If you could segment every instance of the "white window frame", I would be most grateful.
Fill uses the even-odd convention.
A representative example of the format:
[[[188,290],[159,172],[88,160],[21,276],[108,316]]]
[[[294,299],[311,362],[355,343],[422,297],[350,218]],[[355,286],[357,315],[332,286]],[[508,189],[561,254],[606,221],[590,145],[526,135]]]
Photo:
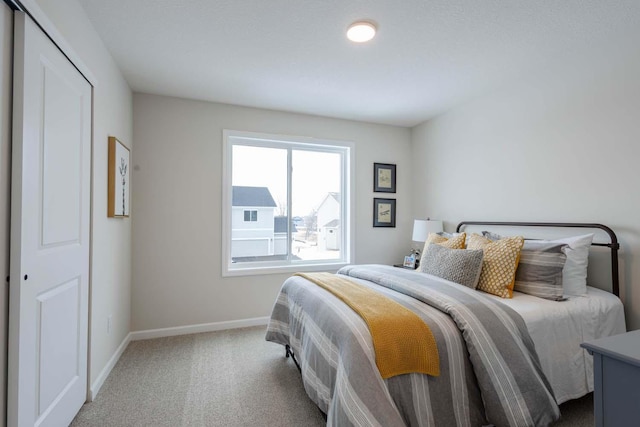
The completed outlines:
[[[222,277],[278,273],[289,273],[299,271],[323,271],[334,270],[348,264],[354,259],[353,244],[355,234],[354,219],[354,183],[355,147],[352,142],[321,139],[305,137],[278,135],[224,129],[223,134],[222,225]],[[302,260],[266,261],[246,263],[231,263],[232,169],[232,145],[243,145],[324,152],[341,153],[343,160],[341,170],[342,177],[341,200],[341,213],[344,220],[341,244],[341,258],[332,260]],[[291,195],[291,170],[287,175],[287,194]],[[292,214],[291,200],[289,196],[287,209],[288,215]],[[292,230],[288,229],[288,238],[290,242]],[[288,164],[292,163],[290,150]]]

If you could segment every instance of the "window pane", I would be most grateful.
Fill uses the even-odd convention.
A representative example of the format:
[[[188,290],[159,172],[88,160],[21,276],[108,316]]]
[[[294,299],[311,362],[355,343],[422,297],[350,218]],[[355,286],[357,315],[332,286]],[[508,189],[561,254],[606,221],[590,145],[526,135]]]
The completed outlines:
[[[224,162],[226,188],[223,222],[226,228],[223,252],[225,256],[223,275],[261,274],[265,272],[298,271],[303,267],[314,269],[326,264],[337,265],[349,263],[349,245],[348,190],[343,174],[349,173],[350,144],[337,141],[297,141],[297,138],[231,131],[226,131],[225,154],[231,162]]]
[[[287,230],[286,226],[287,204],[287,150],[282,149],[237,145],[232,146],[232,175],[231,252],[232,263],[242,263],[260,261],[284,260],[288,258]]]
[[[295,229],[291,250],[293,255],[304,260],[314,260],[337,259],[341,258],[342,232],[341,179],[341,155],[337,153],[331,153],[297,150],[292,151],[292,212]]]

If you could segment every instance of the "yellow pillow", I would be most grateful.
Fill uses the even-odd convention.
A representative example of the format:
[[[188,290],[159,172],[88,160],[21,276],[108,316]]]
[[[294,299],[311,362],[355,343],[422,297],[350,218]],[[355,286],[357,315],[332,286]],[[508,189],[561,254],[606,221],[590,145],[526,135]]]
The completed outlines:
[[[511,298],[512,296],[515,279],[515,275],[520,256],[521,249],[524,243],[524,238],[520,236],[508,237],[495,241],[490,240],[473,232],[467,240],[467,249],[482,249],[484,253],[483,265],[477,289],[505,298]]]
[[[464,246],[466,238],[466,233],[461,233],[448,238],[435,233],[429,233],[425,245],[424,249],[426,249],[430,243],[435,243],[450,249],[464,249]]]

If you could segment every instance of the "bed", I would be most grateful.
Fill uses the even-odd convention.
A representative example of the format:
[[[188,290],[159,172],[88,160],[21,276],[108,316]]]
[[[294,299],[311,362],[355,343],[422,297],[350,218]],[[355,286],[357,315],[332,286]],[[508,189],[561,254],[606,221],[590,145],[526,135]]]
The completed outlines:
[[[609,242],[593,244],[607,247],[611,253],[612,293],[588,286],[584,294],[555,301],[515,291],[512,298],[504,299],[424,272],[379,265],[350,265],[339,270],[337,275],[382,294],[418,315],[430,329],[437,342],[440,370],[439,376],[410,373],[383,379],[378,369],[370,331],[363,318],[336,296],[304,277],[294,275],[285,281],[276,300],[267,330],[266,339],[284,345],[287,357],[291,355],[300,369],[305,391],[327,417],[327,425],[396,426],[469,426],[492,425],[528,426],[549,425],[560,417],[558,404],[584,395],[593,390],[592,358],[578,345],[584,341],[625,332],[624,311],[618,296],[617,238],[609,228],[598,224],[518,223],[491,223],[466,221],[459,224],[456,231],[472,226],[495,227],[594,228],[605,232]]]

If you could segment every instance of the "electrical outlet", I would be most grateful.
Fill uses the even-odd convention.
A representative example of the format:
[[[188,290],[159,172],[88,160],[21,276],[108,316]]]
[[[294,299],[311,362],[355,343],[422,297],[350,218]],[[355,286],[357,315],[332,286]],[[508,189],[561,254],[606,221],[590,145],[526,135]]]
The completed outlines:
[[[112,325],[112,316],[110,313],[107,318],[107,334],[109,335],[111,333]]]

